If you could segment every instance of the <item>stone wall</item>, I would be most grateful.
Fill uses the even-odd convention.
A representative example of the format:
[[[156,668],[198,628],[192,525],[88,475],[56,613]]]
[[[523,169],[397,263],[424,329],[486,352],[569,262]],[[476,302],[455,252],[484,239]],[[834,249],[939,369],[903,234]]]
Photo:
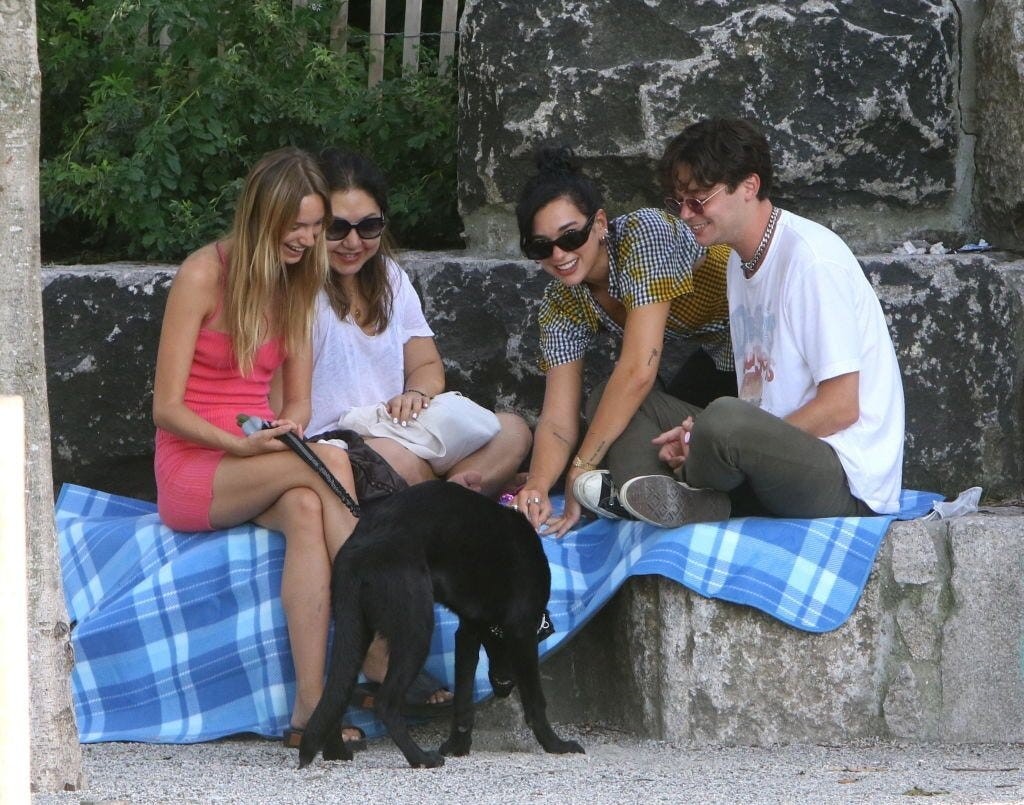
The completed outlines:
[[[993,242],[1015,243],[1018,248],[1024,243],[1024,177],[1020,169],[1020,157],[1024,150],[1024,66],[1018,55],[1024,50],[1024,7],[1016,0],[990,0],[978,40],[978,77],[977,196],[982,215],[992,232]]]
[[[461,24],[459,194],[470,249],[512,255],[518,243],[509,209],[531,164],[530,153],[541,142],[571,143],[607,192],[607,206],[613,214],[661,201],[653,167],[667,140],[688,124],[707,115],[738,115],[761,122],[773,147],[778,173],[776,201],[827,225],[846,237],[856,252],[884,251],[912,236],[958,246],[977,235],[979,221],[972,198],[976,169],[989,196],[983,208],[991,240],[1008,229],[996,225],[1008,209],[1021,209],[1022,185],[1018,169],[1022,131],[1019,3],[1008,1],[889,0],[883,3],[720,0],[712,3],[671,0],[545,0],[527,5],[513,0],[468,0]],[[976,119],[975,89],[984,90],[984,119]],[[975,134],[984,138],[975,162]],[[1020,232],[1005,245],[1021,245]]]
[[[1024,484],[1022,415],[1024,375],[1024,263],[1005,255],[985,256],[898,257],[864,256],[861,261],[886,310],[903,373],[907,405],[905,486],[954,494],[969,486],[982,485],[991,499],[1017,498]],[[92,268],[54,267],[44,270],[44,315],[55,479],[143,497],[153,497],[151,404],[153,367],[161,317],[173,268],[118,265]],[[445,361],[449,386],[499,409],[516,410],[534,423],[542,402],[544,379],[538,368],[536,312],[547,277],[528,261],[485,259],[452,254],[409,253],[402,260],[420,294]],[[605,340],[588,361],[588,385],[610,372],[611,347]]]

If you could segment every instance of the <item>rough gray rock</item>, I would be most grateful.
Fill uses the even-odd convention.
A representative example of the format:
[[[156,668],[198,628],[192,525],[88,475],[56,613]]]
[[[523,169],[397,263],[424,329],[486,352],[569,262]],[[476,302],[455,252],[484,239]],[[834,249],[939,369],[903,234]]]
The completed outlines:
[[[1024,739],[1024,614],[1024,520],[1020,509],[1005,509],[966,518],[950,530],[952,608],[943,631],[941,669],[943,696],[943,740],[1020,740]]]
[[[118,264],[107,266],[44,269],[43,286],[45,345],[52,439],[52,455],[55,489],[67,481],[119,493],[155,499],[152,460],[154,431],[151,413],[153,372],[161,321],[172,274],[164,267]]]
[[[861,258],[887,314],[904,376],[907,407],[905,486],[954,494],[969,486],[982,485],[991,500],[1017,497],[1024,482],[1024,438],[1021,424],[1024,342],[1024,264],[999,256],[900,257],[888,255]],[[166,292],[173,272],[169,267],[112,266],[49,268],[44,271],[45,330],[55,479],[143,497],[153,497],[151,400],[153,365]],[[548,278],[530,262],[476,258],[453,254],[409,253],[402,259],[423,301],[445,362],[449,386],[501,410],[516,410],[533,423],[543,402],[543,377],[537,367],[537,307]],[[608,374],[613,354],[609,340],[603,339],[587,362],[587,385]]]
[[[904,471],[907,486],[953,493],[978,484],[994,499],[1014,498],[1020,493],[1024,472],[1022,464],[1021,420],[1022,360],[1024,353],[1024,311],[1021,300],[1021,264],[1002,255],[991,257],[949,255],[906,258],[901,256],[867,257],[861,259],[887,314],[904,379],[907,425]]]
[[[1024,106],[1024,67],[1018,55],[1024,50],[1024,8],[1015,0],[990,0],[978,37],[978,136],[976,149],[977,181],[976,199],[985,223],[993,232],[993,238],[1000,237],[1019,246],[1024,240],[1024,178],[1020,170],[1020,156],[1024,151],[1024,123],[1020,111]]]
[[[927,741],[1022,741],[1024,733],[1024,561],[1024,517],[1021,510],[1007,506],[948,521],[893,523],[862,597],[851,618],[836,631],[818,635],[792,629],[753,609],[704,598],[663,578],[633,579],[571,644],[542,668],[556,720],[575,723],[594,720],[667,740],[757,745],[804,741],[831,742],[872,736]],[[514,718],[513,708],[488,710],[484,722]],[[922,573],[922,565],[932,563],[934,572]]]
[[[886,3],[750,3],[743,0],[681,4],[668,0],[597,0],[587,3],[550,0],[526,5],[512,0],[470,0],[461,21],[459,195],[468,241],[474,250],[513,254],[517,243],[508,209],[531,165],[530,154],[542,141],[573,144],[589,170],[607,190],[609,210],[618,213],[660,201],[653,167],[667,140],[696,119],[715,114],[749,117],[763,125],[774,149],[779,200],[797,212],[814,211],[863,251],[925,229],[957,229],[961,223],[951,204],[962,145],[957,113],[960,17],[954,4],[937,0],[902,0]]]

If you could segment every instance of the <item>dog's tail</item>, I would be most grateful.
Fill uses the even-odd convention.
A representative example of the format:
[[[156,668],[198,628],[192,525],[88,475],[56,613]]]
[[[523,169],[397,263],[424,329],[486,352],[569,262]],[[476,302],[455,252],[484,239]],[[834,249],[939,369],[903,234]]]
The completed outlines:
[[[365,621],[355,580],[350,573],[336,572],[332,581],[333,595],[334,635],[324,692],[305,729],[300,747],[299,769],[308,765],[325,746],[333,747],[332,755],[347,756],[340,737],[342,717],[349,703],[356,680],[372,638],[372,634]]]

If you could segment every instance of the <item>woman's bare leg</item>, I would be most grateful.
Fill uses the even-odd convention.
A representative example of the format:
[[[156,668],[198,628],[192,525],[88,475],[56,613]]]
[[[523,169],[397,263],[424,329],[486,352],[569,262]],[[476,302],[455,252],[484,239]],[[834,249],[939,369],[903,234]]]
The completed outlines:
[[[366,443],[377,453],[410,485],[436,479],[436,476],[427,462],[410,451],[397,441],[386,437],[372,437],[366,439]]]
[[[284,567],[282,576],[281,599],[286,618],[296,678],[296,694],[291,717],[291,726],[304,727],[322,695],[330,608],[330,586],[331,564],[323,531],[323,522],[320,498],[311,489],[300,487],[286,491],[271,508],[256,518],[257,524],[284,533],[286,541]]]
[[[219,463],[214,480],[214,494],[210,520],[217,527],[228,527],[249,520],[285,534],[286,544],[281,596],[287,622],[296,677],[296,695],[291,718],[292,727],[304,727],[322,694],[330,607],[330,584],[333,559],[355,527],[357,520],[325,482],[294,453],[282,452],[243,458],[227,456]],[[355,489],[347,452],[330,445],[310,445],[350,494]],[[350,740],[359,737],[356,730],[344,737]]]
[[[490,497],[495,497],[500,494],[505,485],[512,482],[516,472],[532,446],[532,433],[523,418],[513,413],[497,413],[502,428],[490,442],[454,466],[447,475],[448,480],[459,483],[468,475],[480,475],[477,490]],[[474,487],[469,483],[462,483],[467,486]]]
[[[210,519],[215,528],[230,527],[256,518],[271,507],[287,491],[297,488],[307,488],[315,492],[320,499],[325,540],[331,560],[355,527],[356,519],[342,501],[313,470],[291,451],[245,457],[224,456],[215,473]],[[354,498],[354,483],[347,453],[331,444],[310,444],[312,448]]]

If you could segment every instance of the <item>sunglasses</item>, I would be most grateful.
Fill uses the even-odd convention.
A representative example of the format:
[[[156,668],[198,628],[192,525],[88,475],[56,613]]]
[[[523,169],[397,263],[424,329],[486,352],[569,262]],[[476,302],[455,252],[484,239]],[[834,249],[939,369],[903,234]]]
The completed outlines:
[[[369,240],[379,238],[385,229],[386,223],[383,217],[377,216],[364,219],[354,224],[345,219],[336,217],[332,221],[328,227],[325,234],[326,239],[332,241],[344,240],[354,228],[360,238]]]
[[[549,258],[552,254],[555,246],[566,252],[580,248],[589,238],[596,215],[596,210],[587,220],[584,226],[580,230],[570,229],[554,240],[538,237],[523,241],[521,247],[526,257],[532,260],[541,260]]]
[[[697,215],[703,215],[705,210],[705,206],[712,198],[723,190],[728,186],[724,185],[703,199],[692,197],[685,197],[681,200],[671,197],[666,197],[664,201],[666,209],[675,216],[680,216],[684,206],[693,213]]]

